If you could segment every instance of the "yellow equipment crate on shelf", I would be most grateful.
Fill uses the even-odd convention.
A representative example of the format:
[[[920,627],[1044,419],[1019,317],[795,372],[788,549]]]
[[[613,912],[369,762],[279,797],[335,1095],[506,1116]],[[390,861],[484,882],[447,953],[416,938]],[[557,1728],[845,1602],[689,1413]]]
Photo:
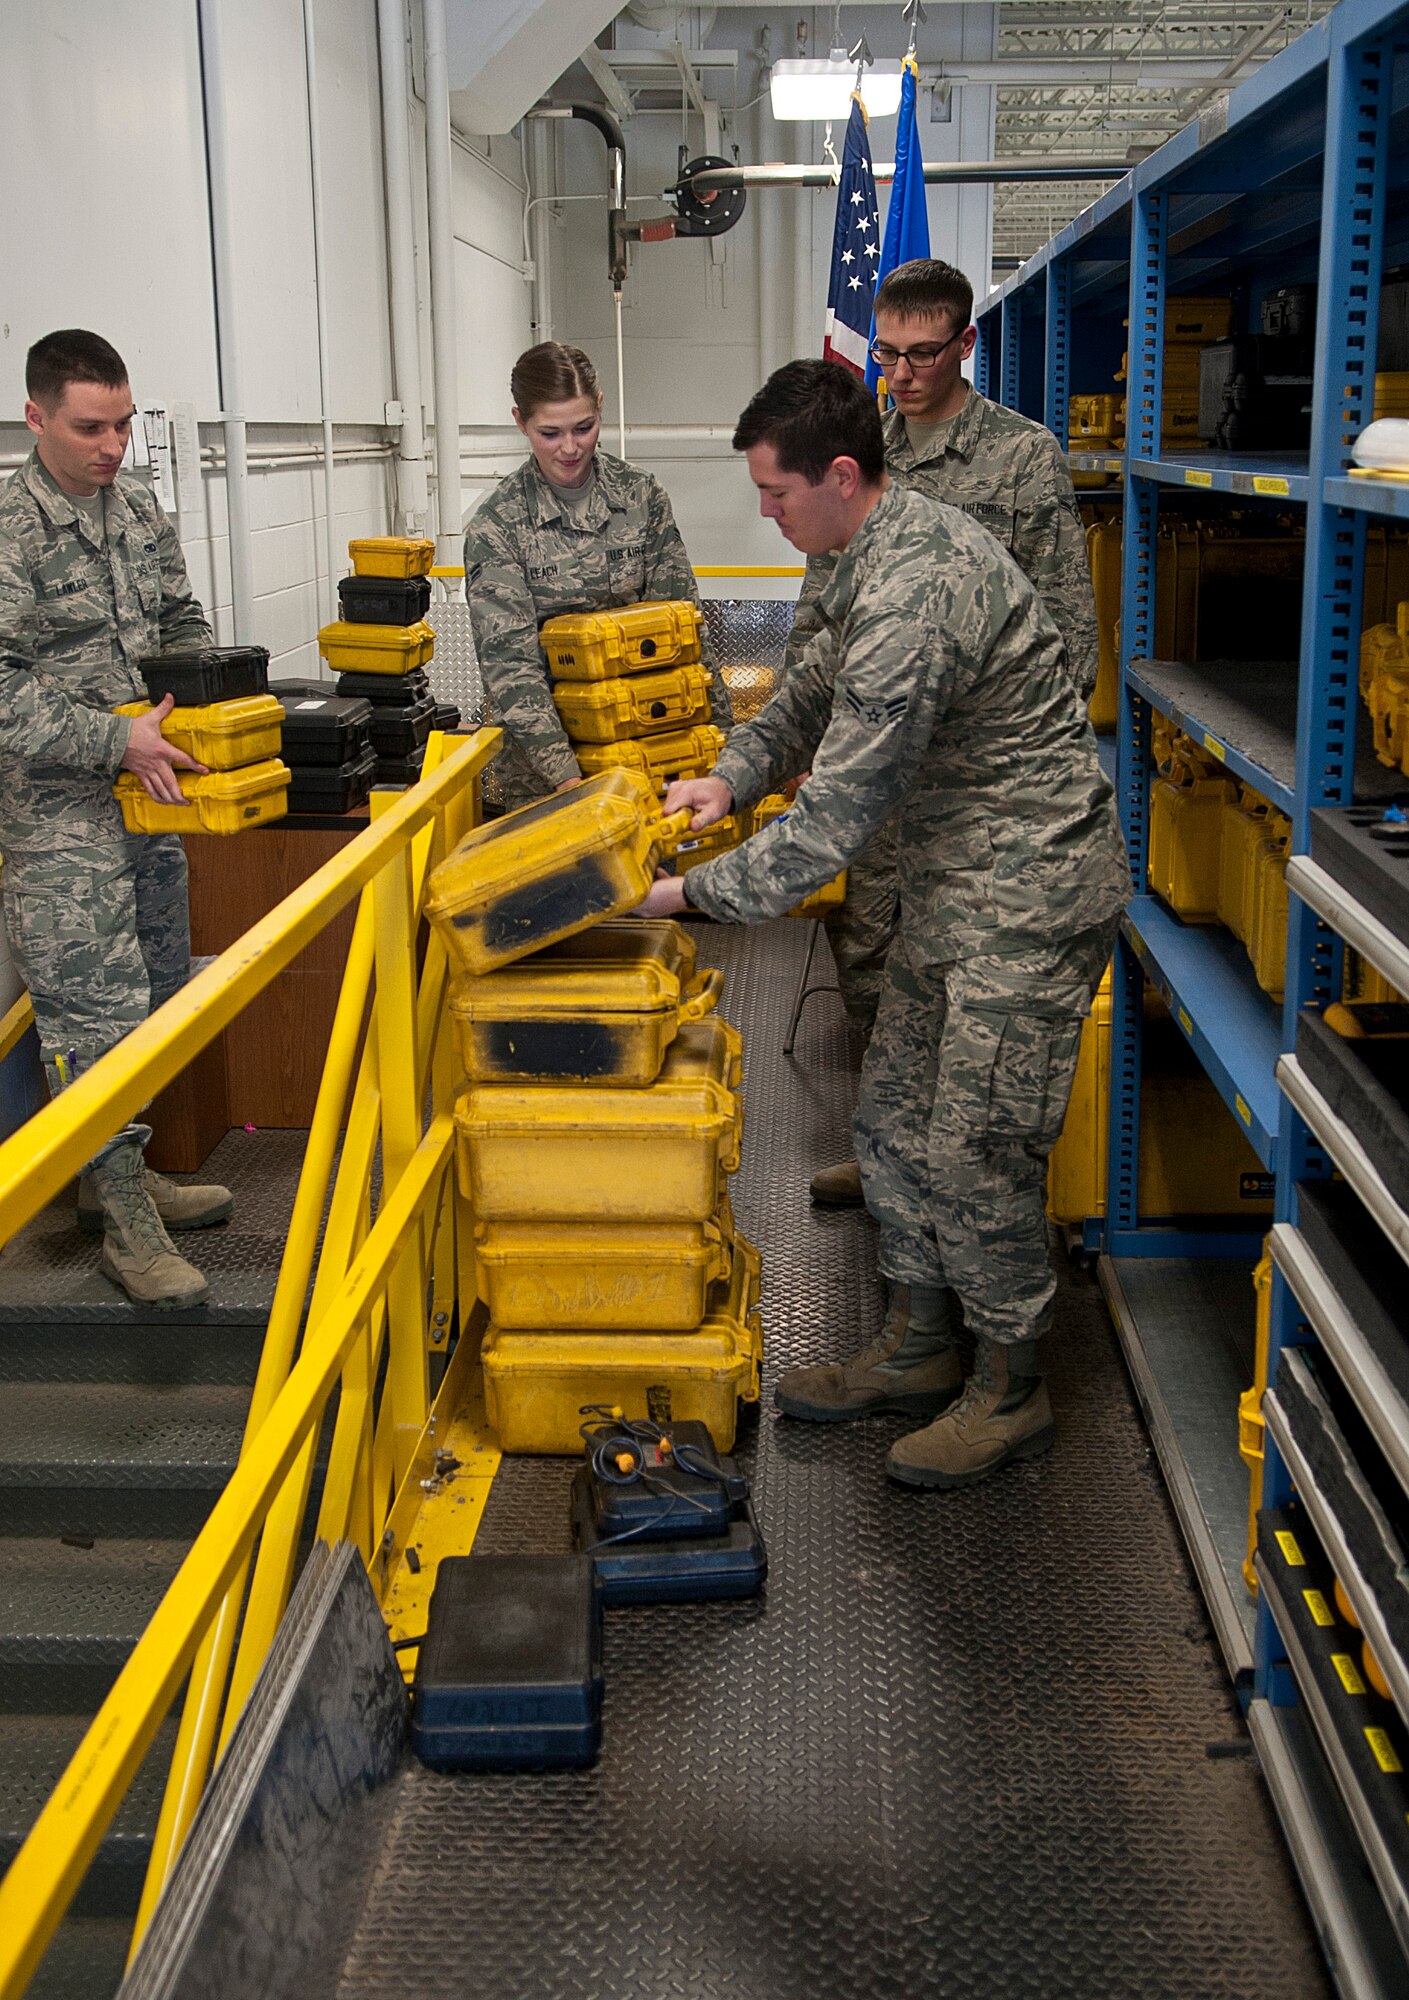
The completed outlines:
[[[1374,378],[1374,393],[1372,419],[1377,420],[1386,417],[1409,418],[1409,371],[1379,371]]]
[[[555,680],[602,681],[653,669],[699,661],[704,618],[696,605],[688,601],[642,602],[602,612],[563,615],[546,620],[539,629],[539,641]]]
[[[1225,810],[1221,840],[1217,915],[1224,925],[1244,944],[1255,930],[1254,895],[1256,849],[1267,834],[1271,809],[1267,801],[1247,785],[1242,787],[1238,799],[1230,800]]]
[[[745,815],[728,815],[698,833],[688,832],[675,843],[672,852],[677,875],[738,846],[746,836],[747,824]]]
[[[1149,824],[1149,878],[1152,888],[1185,920],[1213,922],[1219,917],[1221,846],[1226,812],[1237,800],[1237,785],[1228,777],[1198,777],[1182,784],[1170,778],[1157,778],[1151,786]]]
[[[1114,730],[1118,717],[1118,640],[1121,600],[1122,527],[1119,520],[1095,522],[1086,529],[1086,545],[1091,574],[1098,634],[1098,665],[1096,682],[1089,701],[1088,714],[1092,727],[1100,733]]]
[[[405,626],[354,623],[339,620],[322,627],[318,634],[319,651],[333,671],[369,673],[398,677],[425,666],[434,652],[434,631],[428,621],[420,620]]]
[[[822,917],[828,909],[840,907],[846,899],[847,874],[844,869],[837,876],[807,897],[787,913],[790,917]],[[793,802],[781,794],[771,794],[758,802],[751,810],[750,837],[775,821],[784,818],[792,808]]]
[[[1395,623],[1372,626],[1362,634],[1359,662],[1359,685],[1372,718],[1375,755],[1384,766],[1409,772],[1409,601],[1399,604]]]
[[[122,772],[113,788],[128,832],[228,835],[285,815],[291,772],[279,759],[267,759],[229,771],[217,771],[204,775],[174,771],[187,804],[177,806],[153,800],[134,774]]]
[[[1252,849],[1252,879],[1248,915],[1248,931],[1244,942],[1259,984],[1276,1002],[1284,998],[1288,916],[1288,894],[1285,878],[1291,838],[1291,823],[1283,813],[1272,811],[1268,816],[1265,833]]]
[[[456,1103],[457,1163],[461,1189],[478,1221],[703,1222],[714,1216],[725,1191],[724,1177],[738,1169],[743,1116],[741,1101],[727,1079],[737,1073],[738,1037],[716,1016],[679,1032],[655,1083],[644,1088],[480,1085],[468,1088]]]
[[[574,747],[581,770],[590,775],[618,769],[639,773],[648,778],[658,796],[663,797],[669,785],[679,779],[699,777],[709,773],[724,746],[724,732],[708,724],[656,736],[604,744],[579,744]]]
[[[174,707],[160,725],[163,738],[212,770],[227,771],[280,756],[284,708],[276,697],[266,694],[189,707]],[[116,714],[134,718],[150,712],[153,705],[145,700],[119,705]]]
[[[711,711],[708,673],[701,664],[688,664],[611,680],[591,682],[560,681],[553,687],[553,700],[568,735],[575,744],[605,744],[709,723]]]
[[[470,1083],[573,1083],[583,1085],[644,1087],[654,1082],[679,1028],[705,1018],[717,1004],[723,989],[723,974],[714,969],[685,982],[652,955],[623,961],[574,962],[530,959],[477,978],[461,978],[452,983],[449,1005],[464,1073]]]
[[[429,919],[444,941],[451,962],[470,974],[485,974],[584,929],[603,918],[619,917],[641,902],[653,879],[664,841],[689,823],[685,814],[663,819],[649,781],[632,771],[614,770],[473,829],[431,874],[425,908]]]
[[[626,918],[605,920],[544,947],[519,964],[568,963],[586,965],[607,961],[615,963],[649,960],[659,963],[684,986],[695,974],[698,948],[690,929],[670,918],[643,919]],[[662,842],[663,849],[669,852],[669,842]]]
[[[1269,1239],[1265,1240],[1263,1253],[1251,1276],[1256,1295],[1254,1385],[1241,1395],[1238,1407],[1239,1449],[1249,1474],[1248,1539],[1242,1570],[1246,1588],[1255,1595],[1258,1591],[1253,1559],[1257,1543],[1257,1514],[1261,1507],[1264,1457],[1265,1421],[1261,1408],[1267,1383],[1273,1265]]]
[[[481,1290],[493,1324],[505,1330],[538,1330],[566,1334],[617,1331],[687,1332],[697,1328],[705,1314],[710,1286],[730,1275],[734,1251],[715,1221],[700,1223],[493,1223],[477,1227],[475,1252]]]
[[[355,575],[399,579],[428,575],[434,562],[435,544],[429,537],[378,537],[354,538],[347,544]]]
[[[1125,427],[1125,398],[1116,392],[1084,395],[1073,395],[1069,398],[1068,413],[1069,436],[1072,447],[1078,449],[1097,442],[1109,442],[1123,436]]]
[[[1154,989],[1147,985],[1141,1089],[1141,1133],[1138,1198],[1142,1217],[1212,1216],[1271,1216],[1271,1179]],[[1083,1027],[1077,1069],[1063,1130],[1049,1159],[1048,1212],[1054,1221],[1073,1225],[1106,1214],[1110,1072],[1111,981],[1107,972]]]
[[[1232,297],[1204,296],[1178,296],[1165,298],[1165,339],[1167,347],[1201,346],[1228,337],[1232,326]]]

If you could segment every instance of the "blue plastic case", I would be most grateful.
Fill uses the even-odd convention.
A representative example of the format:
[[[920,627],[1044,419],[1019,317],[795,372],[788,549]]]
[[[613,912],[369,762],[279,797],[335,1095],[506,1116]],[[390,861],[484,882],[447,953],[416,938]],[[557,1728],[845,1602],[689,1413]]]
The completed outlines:
[[[594,1517],[591,1471],[584,1464],[572,1481],[572,1524],[575,1545],[592,1560],[605,1606],[616,1606],[747,1598],[761,1591],[767,1572],[767,1553],[750,1503],[741,1502],[723,1533],[663,1540],[607,1541]]]

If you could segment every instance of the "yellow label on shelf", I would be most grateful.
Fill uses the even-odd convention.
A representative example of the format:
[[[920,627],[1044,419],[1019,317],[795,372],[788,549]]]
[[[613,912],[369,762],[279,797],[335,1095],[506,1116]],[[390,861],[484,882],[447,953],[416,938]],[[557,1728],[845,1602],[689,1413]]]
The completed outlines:
[[[1363,1695],[1366,1691],[1366,1685],[1350,1654],[1335,1653],[1331,1656],[1333,1664],[1346,1692],[1351,1695]]]
[[[1252,1121],[1252,1116],[1250,1108],[1241,1094],[1235,1092],[1235,1108],[1240,1119],[1250,1128]]]
[[[1288,496],[1291,491],[1288,478],[1272,476],[1254,476],[1252,482],[1253,490],[1256,494],[1270,496]]]
[[[1204,747],[1220,761],[1226,761],[1227,752],[1225,746],[1214,737],[1206,732],[1203,738]]]
[[[1334,1614],[1321,1591],[1312,1589],[1303,1590],[1303,1596],[1314,1622],[1319,1626],[1327,1627],[1335,1623]]]
[[[1211,472],[1187,467],[1184,474],[1184,481],[1186,485],[1205,488],[1212,488],[1213,482],[1213,476]]]
[[[1276,1539],[1287,1565],[1297,1567],[1304,1566],[1304,1557],[1294,1536],[1290,1531],[1276,1531]]]
[[[1180,1005],[1177,1017],[1181,1027],[1188,1037],[1193,1035],[1193,1025],[1191,1017],[1184,1008]]]
[[[1386,1731],[1374,1726],[1365,1728],[1365,1735],[1382,1771],[1388,1774],[1400,1774],[1403,1770],[1403,1766]]]

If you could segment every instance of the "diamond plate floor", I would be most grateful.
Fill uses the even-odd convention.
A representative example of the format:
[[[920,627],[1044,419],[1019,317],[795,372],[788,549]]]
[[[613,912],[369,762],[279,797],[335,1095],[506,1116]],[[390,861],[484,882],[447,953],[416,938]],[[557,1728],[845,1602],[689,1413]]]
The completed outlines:
[[[919,2000],[1017,2000],[1319,1996],[1330,1992],[1266,1795],[1249,1755],[1208,1756],[1245,1737],[1094,1281],[1066,1274],[1049,1365],[1061,1432],[1056,1452],[963,1495],[909,1495],[884,1480],[883,1451],[903,1422],[817,1430],[763,1414],[742,1440],[772,1561],[760,1603],[617,1611],[608,1615],[605,1744],[591,1773],[454,1780],[409,1768],[338,2000],[655,2000]],[[855,1063],[836,1000],[810,1000],[793,1064],[779,1053],[806,930],[784,922],[761,934],[701,930],[702,957],[728,969],[727,1014],[746,1030],[748,1139],[734,1195],[741,1224],[764,1250],[768,1371],[845,1351],[870,1335],[880,1316],[868,1222],[856,1214],[817,1215],[805,1199],[808,1171],[845,1153]],[[566,1549],[566,1462],[507,1460],[496,1480],[479,1546],[497,1551]]]

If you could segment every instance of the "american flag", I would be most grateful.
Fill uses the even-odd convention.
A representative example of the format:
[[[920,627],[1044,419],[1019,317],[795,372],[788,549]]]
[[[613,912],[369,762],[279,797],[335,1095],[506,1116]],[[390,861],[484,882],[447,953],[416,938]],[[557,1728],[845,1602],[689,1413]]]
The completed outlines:
[[[834,231],[823,354],[864,378],[872,323],[872,307],[881,242],[880,222],[864,109],[854,95],[845,139]]]

